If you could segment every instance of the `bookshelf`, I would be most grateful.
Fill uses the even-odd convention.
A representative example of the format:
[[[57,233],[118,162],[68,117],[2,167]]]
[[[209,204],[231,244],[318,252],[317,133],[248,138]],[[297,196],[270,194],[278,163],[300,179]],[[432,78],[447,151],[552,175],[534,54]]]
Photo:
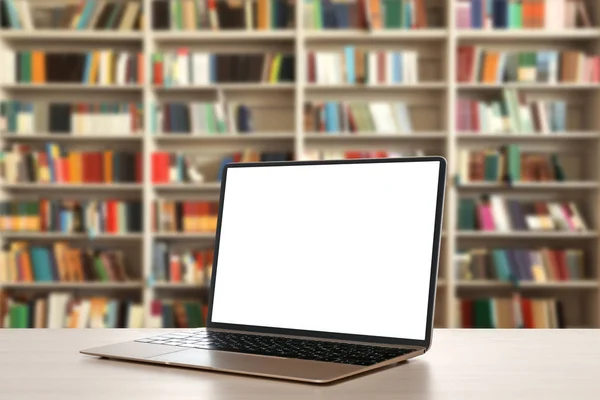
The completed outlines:
[[[600,54],[600,28],[546,29],[457,29],[454,8],[459,1],[429,0],[428,4],[429,28],[368,31],[357,29],[316,30],[303,27],[303,1],[296,2],[294,29],[193,31],[181,30],[154,30],[148,22],[140,31],[46,29],[42,30],[0,30],[0,49],[76,51],[111,48],[118,50],[143,52],[146,72],[151,70],[153,52],[172,51],[182,47],[198,51],[239,52],[284,52],[295,56],[295,83],[220,83],[166,87],[153,84],[149,74],[145,74],[143,83],[123,85],[90,85],[77,83],[5,84],[0,85],[0,99],[80,101],[93,97],[99,101],[141,102],[146,110],[160,102],[210,101],[222,96],[228,101],[245,102],[257,108],[255,117],[261,121],[256,132],[249,134],[202,136],[153,132],[150,112],[144,113],[144,129],[141,135],[123,134],[57,135],[39,131],[32,135],[0,135],[1,144],[22,143],[38,145],[51,141],[73,148],[125,148],[142,152],[144,176],[141,183],[83,185],[23,183],[0,185],[0,200],[42,195],[51,197],[96,195],[141,200],[143,207],[143,232],[95,235],[23,232],[6,232],[1,235],[0,242],[26,240],[36,244],[63,241],[78,243],[96,243],[126,250],[133,255],[138,280],[125,283],[11,283],[0,286],[10,293],[34,290],[110,293],[141,300],[147,320],[151,320],[149,306],[155,298],[204,298],[203,285],[155,282],[152,273],[153,246],[157,241],[180,247],[211,246],[215,236],[210,233],[164,233],[151,231],[152,207],[157,199],[218,201],[219,183],[212,181],[197,183],[151,183],[151,154],[156,151],[184,151],[218,156],[247,148],[291,152],[297,160],[310,151],[384,150],[409,152],[416,150],[445,156],[449,163],[435,323],[436,327],[460,327],[459,299],[516,292],[564,299],[568,326],[600,327],[600,236],[600,167],[596,161],[600,153],[600,122],[597,111],[600,98],[600,83],[469,83],[457,81],[457,50],[460,45],[472,45],[498,49],[573,48]],[[539,247],[545,245],[575,247],[585,250],[587,276],[583,280],[559,282],[522,282],[518,285],[488,280],[462,281],[453,271],[455,253],[464,249],[510,246]],[[584,199],[584,215],[590,228],[587,232],[497,232],[463,231],[458,229],[458,204],[463,195],[499,194],[520,197]],[[492,135],[458,131],[455,110],[461,96],[485,99],[500,95],[504,88],[514,88],[538,98],[565,98],[574,117],[567,122],[567,131],[544,135],[524,132],[512,134],[498,133]],[[501,146],[515,142],[524,148],[573,154],[585,160],[578,167],[577,179],[563,182],[528,182],[509,185],[485,182],[458,183],[455,179],[459,171],[458,154],[464,148],[482,149]],[[410,50],[419,52],[419,83],[361,85],[307,83],[306,57],[309,52],[336,50],[348,45],[377,50]],[[342,100],[351,101],[402,101],[409,105],[415,131],[411,134],[378,135],[374,132],[364,132],[359,135],[331,135],[305,130],[303,105],[309,101]],[[593,1],[586,1],[589,11],[596,26],[600,20],[600,7]],[[152,21],[152,0],[141,0],[148,21]]]

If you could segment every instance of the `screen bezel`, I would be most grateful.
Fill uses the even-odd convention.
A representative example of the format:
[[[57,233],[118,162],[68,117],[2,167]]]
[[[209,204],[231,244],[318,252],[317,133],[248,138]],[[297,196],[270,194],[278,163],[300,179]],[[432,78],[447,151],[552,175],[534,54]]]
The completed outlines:
[[[429,348],[431,344],[437,280],[439,266],[440,246],[446,179],[446,160],[440,156],[430,156],[428,157],[391,158],[336,160],[300,161],[286,161],[239,163],[230,163],[224,166],[220,194],[217,228],[215,238],[214,255],[207,318],[207,328],[234,330],[250,332],[319,338],[380,344],[416,346]],[[227,179],[227,173],[230,168],[260,167],[265,168],[276,166],[328,165],[337,164],[361,164],[384,163],[414,163],[416,162],[439,162],[439,170],[434,229],[434,237],[432,249],[432,260],[425,332],[425,339],[421,340],[350,334],[259,326],[212,322],[213,303],[217,272],[219,245]]]

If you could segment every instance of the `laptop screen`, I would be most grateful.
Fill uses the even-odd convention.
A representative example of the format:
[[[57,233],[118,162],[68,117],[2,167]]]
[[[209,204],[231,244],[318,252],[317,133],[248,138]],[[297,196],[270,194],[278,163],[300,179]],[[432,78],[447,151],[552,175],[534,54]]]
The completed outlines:
[[[440,162],[436,161],[233,167],[227,170],[213,299],[212,322],[278,328],[420,340],[425,340]]]

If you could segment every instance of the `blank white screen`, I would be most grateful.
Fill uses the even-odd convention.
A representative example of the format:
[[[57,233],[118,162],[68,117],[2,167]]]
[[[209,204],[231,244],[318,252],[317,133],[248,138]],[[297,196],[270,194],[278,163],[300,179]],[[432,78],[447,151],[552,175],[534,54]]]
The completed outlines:
[[[439,161],[415,162],[256,167],[229,168],[227,173],[212,313],[212,322],[421,340],[425,338],[439,169]]]

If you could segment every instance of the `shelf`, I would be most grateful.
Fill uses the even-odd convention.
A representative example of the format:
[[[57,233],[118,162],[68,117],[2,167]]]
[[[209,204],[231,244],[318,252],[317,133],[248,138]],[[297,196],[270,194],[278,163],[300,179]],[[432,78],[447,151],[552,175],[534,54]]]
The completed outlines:
[[[0,238],[5,238],[15,240],[47,240],[51,241],[60,240],[87,240],[110,241],[135,240],[139,240],[143,237],[141,233],[113,234],[102,234],[92,235],[77,233],[67,233],[45,232],[0,232]]]
[[[525,39],[551,39],[552,41],[559,40],[588,39],[600,39],[600,29],[594,28],[582,28],[580,29],[557,29],[559,30],[543,29],[495,30],[465,29],[458,29],[455,36],[459,39],[470,39],[475,40],[479,39],[502,40]]]
[[[15,283],[0,283],[0,288],[4,289],[51,290],[96,290],[100,289],[109,290],[130,290],[139,289],[143,287],[142,281],[131,281],[129,282],[37,282],[25,283],[21,282]]]
[[[466,133],[462,132],[457,134],[457,139],[462,140],[485,141],[503,140],[518,141],[543,141],[566,140],[575,140],[573,139],[581,140],[598,139],[600,136],[600,132],[592,131],[580,131],[578,132],[574,131],[572,132],[544,134],[492,134]]]
[[[234,91],[264,91],[291,90],[295,88],[295,83],[273,83],[275,84],[257,82],[255,83],[219,83],[204,85],[169,86],[163,86],[155,85],[154,90],[161,92],[184,92],[207,91],[229,90]]]
[[[233,142],[254,142],[265,141],[269,142],[275,140],[286,140],[293,141],[295,137],[294,133],[289,133],[284,132],[280,133],[258,133],[236,134],[218,134],[210,135],[173,134],[161,134],[153,135],[152,137],[161,142],[171,141],[182,142],[200,142],[204,143]]]
[[[448,85],[444,82],[421,82],[415,83],[379,84],[374,85],[370,84],[305,84],[304,88],[308,91],[318,92],[319,91],[346,91],[350,90],[357,91],[381,91],[390,92],[404,90],[438,90],[445,89]]]
[[[519,240],[524,239],[570,239],[572,240],[597,238],[597,233],[593,231],[585,232],[532,232],[528,231],[500,232],[476,231],[458,231],[456,235],[458,239],[480,239],[484,240],[495,239],[515,239]]]
[[[438,40],[445,39],[448,35],[447,29],[395,29],[377,30],[373,31],[356,29],[333,29],[331,30],[309,30],[304,32],[304,36],[306,40],[312,42],[338,40],[346,42],[354,41],[399,40],[413,41],[424,40]]]
[[[111,192],[116,191],[122,192],[123,191],[137,191],[143,188],[142,184],[132,183],[123,183],[87,184],[83,183],[79,184],[49,183],[19,183],[15,184],[0,184],[0,189],[11,190],[31,190],[35,191],[40,190],[88,191],[98,192],[99,191],[107,191]]]
[[[109,134],[103,135],[64,134],[60,133],[55,133],[25,134],[19,133],[21,134],[0,134],[0,139],[15,141],[28,141],[43,142],[47,141],[56,142],[60,141],[61,142],[70,141],[74,142],[89,141],[99,141],[106,142],[107,140],[112,141],[136,141],[140,142],[144,137],[140,134],[117,134],[113,135]]]
[[[215,240],[215,233],[153,233],[154,239],[159,240]]]
[[[446,139],[447,135],[443,132],[415,132],[408,134],[379,134],[374,132],[348,133],[331,133],[321,132],[319,133],[305,133],[304,136],[307,141],[322,142],[361,142],[386,142],[409,141],[413,141],[439,139]]]
[[[152,185],[153,188],[158,191],[182,191],[203,192],[213,192],[219,194],[221,186],[220,182],[208,182],[204,183],[177,183],[155,184]]]
[[[119,84],[101,85],[102,84],[93,85],[78,83],[48,83],[40,84],[18,83],[11,84],[0,85],[0,89],[29,92],[30,91],[38,91],[42,92],[51,91],[100,91],[123,92],[141,91],[144,86],[136,84],[117,85]]]
[[[79,42],[113,42],[117,43],[126,42],[141,42],[143,38],[142,32],[138,31],[125,31],[117,30],[113,31],[107,30],[87,30],[47,29],[25,30],[21,29],[19,30],[0,30],[0,39],[18,41],[25,41],[37,43],[40,41],[55,40]]]
[[[531,83],[505,82],[503,83],[457,83],[456,86],[458,90],[491,90],[510,89],[533,90],[547,91],[556,90],[596,90],[600,88],[600,83],[543,83],[533,82]]]
[[[207,291],[211,288],[209,286],[202,284],[180,283],[161,282],[159,283],[155,283],[151,286],[156,289],[160,289],[165,290],[165,289],[172,290],[188,290],[193,289]]]
[[[192,41],[197,42],[234,41],[246,42],[254,40],[264,42],[271,42],[285,40],[294,40],[296,36],[295,30],[289,29],[283,30],[227,30],[185,31],[176,32],[172,31],[155,31],[151,34],[155,41],[163,43],[175,42],[175,43]]]
[[[509,191],[514,190],[535,191],[558,190],[588,190],[597,189],[599,185],[598,182],[592,181],[565,181],[561,182],[519,182],[508,185],[500,183],[490,182],[477,182],[458,184],[457,188],[461,190],[479,190],[483,191],[496,190],[504,190]]]
[[[587,289],[600,289],[600,283],[594,280],[577,280],[569,281],[547,282],[519,282],[517,286],[516,286],[509,282],[496,281],[492,280],[460,280],[456,282],[459,289],[522,289],[533,290],[537,289],[548,290]]]

